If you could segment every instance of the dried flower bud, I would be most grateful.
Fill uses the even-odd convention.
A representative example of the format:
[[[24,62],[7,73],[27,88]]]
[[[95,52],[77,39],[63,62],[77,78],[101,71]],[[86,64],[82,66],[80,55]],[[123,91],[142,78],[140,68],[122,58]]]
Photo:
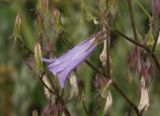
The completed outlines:
[[[112,105],[113,99],[112,101],[112,96],[109,90],[107,97],[106,96],[106,101],[104,110],[105,116],[108,115]]]
[[[43,77],[44,84],[45,83],[47,86],[48,87],[51,89],[51,85],[46,76],[45,74]],[[47,98],[50,99],[51,99],[51,94],[45,86],[44,88],[44,92]]]
[[[152,15],[156,17],[160,15],[160,0],[152,0]]]
[[[51,20],[57,33],[59,33],[61,29],[61,15],[58,9],[53,9],[51,17]]]
[[[47,0],[43,0],[45,11],[46,9],[48,15],[49,12],[49,1]]]
[[[141,68],[141,64],[140,55],[140,48],[139,47],[135,47],[131,52],[129,55],[128,60],[129,64],[129,68],[132,70],[136,70],[136,71],[140,72]]]
[[[44,27],[43,22],[43,18],[37,11],[37,23],[39,34],[42,36],[44,33]]]
[[[15,24],[17,28],[16,28],[19,32],[20,30],[21,25],[22,21],[22,16],[19,14],[17,14]]]
[[[146,85],[145,80],[143,76],[141,76],[140,86],[141,88],[141,96],[140,101],[138,107],[139,111],[146,111],[148,109],[149,105],[149,100],[148,91]]]
[[[57,99],[55,99],[55,103],[51,103],[45,107],[41,114],[41,116],[58,116],[62,115],[63,109],[62,105],[59,103]]]
[[[107,42],[106,41],[108,40],[104,40],[104,44],[102,52],[100,55],[100,60],[103,66],[105,66],[107,62]]]
[[[16,39],[21,39],[20,33],[21,29],[22,21],[22,16],[19,14],[17,14],[15,21],[14,29],[12,37],[13,35],[14,39],[14,43],[18,40]]]
[[[157,44],[159,44],[160,46],[160,29],[158,33],[158,37]]]
[[[109,4],[110,9],[110,13],[111,13],[113,17],[116,17],[119,12],[118,9],[118,0],[111,0]]]
[[[70,99],[74,97],[78,96],[78,90],[79,92],[78,87],[78,85],[75,72],[73,72],[70,74],[70,78],[71,90]]]
[[[94,83],[96,89],[101,90],[107,82],[108,81],[101,73],[97,73],[95,78]]]
[[[150,68],[148,64],[146,63],[148,62],[142,61],[141,60],[141,64],[140,75],[143,76],[146,82],[148,81],[150,73]]]
[[[151,23],[153,27],[153,31],[157,31],[159,29],[160,25],[160,0],[152,0],[152,11],[153,19]]]
[[[41,47],[39,43],[36,43],[35,47],[34,48],[34,58],[36,71],[37,74],[41,72],[42,68],[42,62],[41,57],[42,59],[42,54]]]

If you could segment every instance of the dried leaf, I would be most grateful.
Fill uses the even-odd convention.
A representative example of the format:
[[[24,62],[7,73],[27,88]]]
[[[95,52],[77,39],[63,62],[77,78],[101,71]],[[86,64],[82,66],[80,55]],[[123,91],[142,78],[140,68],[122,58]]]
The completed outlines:
[[[22,39],[21,34],[20,36],[22,24],[22,16],[19,14],[17,14],[15,21],[14,27],[13,34],[14,35],[10,36],[14,38],[14,45],[15,45],[18,39]]]

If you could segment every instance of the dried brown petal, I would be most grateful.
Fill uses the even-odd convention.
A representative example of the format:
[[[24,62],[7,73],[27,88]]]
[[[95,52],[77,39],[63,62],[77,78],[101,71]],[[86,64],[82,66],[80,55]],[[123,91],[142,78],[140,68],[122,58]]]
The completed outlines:
[[[78,87],[78,85],[75,72],[72,72],[70,75],[70,80],[71,88],[70,99],[74,97],[78,96],[78,90],[79,92]]]
[[[102,52],[100,55],[100,60],[103,66],[105,66],[107,62],[107,42],[106,41],[108,40],[104,40],[104,44]]]
[[[95,88],[100,90],[105,84],[105,82],[106,84],[108,80],[101,74],[99,73],[97,73],[94,81]]]
[[[112,105],[113,99],[112,101],[112,96],[109,90],[107,97],[106,96],[106,101],[104,111],[105,115],[108,115]]]
[[[129,68],[132,70],[136,70],[136,71],[140,72],[141,66],[140,53],[140,48],[139,47],[135,47],[131,52],[129,55],[128,60],[129,64]]]
[[[45,107],[41,114],[41,116],[57,116],[61,115],[63,111],[61,110],[63,110],[62,107],[57,100],[56,100],[54,104],[52,103],[51,103]]]
[[[152,14],[153,16],[157,16],[160,15],[160,0],[152,0]]]
[[[140,101],[138,107],[139,111],[146,111],[148,109],[149,105],[149,101],[148,90],[147,91],[145,80],[143,76],[141,76],[140,87],[141,85],[141,96]]]
[[[48,87],[51,89],[51,85],[49,81],[46,76],[45,74],[43,77],[43,80],[44,82],[47,86]],[[45,86],[44,88],[44,92],[47,98],[50,99],[51,98],[51,94],[47,88]]]

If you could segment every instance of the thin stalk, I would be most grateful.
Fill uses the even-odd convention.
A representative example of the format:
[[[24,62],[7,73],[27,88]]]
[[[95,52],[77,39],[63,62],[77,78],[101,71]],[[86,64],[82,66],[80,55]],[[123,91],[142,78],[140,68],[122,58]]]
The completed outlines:
[[[41,82],[44,86],[50,93],[55,94],[55,92],[51,89],[49,89],[51,88],[47,86],[43,80],[43,76],[44,76],[46,72],[43,72],[40,76],[39,74],[39,78]]]
[[[154,52],[158,41],[158,39],[160,36],[160,30],[159,28],[157,36],[155,40],[152,48],[152,52]]]
[[[132,0],[127,0],[128,5],[129,9],[130,18],[133,32],[135,40],[137,40],[137,36],[135,24],[133,11],[132,6]]]
[[[106,50],[107,48],[107,76],[108,74],[110,78],[111,77],[110,70],[110,38],[106,38],[107,40],[106,42],[107,46]]]
[[[135,0],[138,5],[143,11],[150,20],[151,16],[148,12],[147,12],[143,6],[139,1],[140,0]]]
[[[142,44],[141,44],[138,42],[130,38],[121,32],[117,30],[113,30],[125,39],[134,44],[148,51],[148,48]]]
[[[113,87],[118,91],[118,92],[127,102],[135,111],[137,115],[137,116],[141,116],[137,107],[134,103],[131,102],[131,101],[123,92],[116,84],[115,82],[112,82]]]
[[[145,49],[147,53],[151,55],[151,56],[155,62],[159,70],[160,70],[160,64],[157,59],[157,58],[153,52],[152,53],[153,49],[152,50],[152,51],[148,48],[142,44],[141,44],[130,38],[125,35],[119,31],[117,30],[115,30],[115,32],[122,36],[122,37],[128,41],[129,41],[134,44],[144,49],[144,51]],[[155,43],[155,45],[156,45],[156,44]],[[154,49],[155,49],[155,48],[154,47]]]
[[[82,101],[82,105],[85,112],[87,116],[90,116],[88,111],[83,100]]]

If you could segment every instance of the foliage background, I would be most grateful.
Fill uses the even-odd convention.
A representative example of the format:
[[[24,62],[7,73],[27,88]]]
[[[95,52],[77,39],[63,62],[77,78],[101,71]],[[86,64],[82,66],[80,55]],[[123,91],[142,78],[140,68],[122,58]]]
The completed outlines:
[[[0,3],[0,71],[0,115],[4,116],[9,115],[20,116],[31,115],[33,110],[38,110],[39,112],[47,105],[48,101],[46,97],[41,83],[34,78],[34,76],[26,65],[25,62],[25,53],[22,49],[18,49],[13,45],[14,41],[12,37],[15,19],[17,13],[21,12],[23,17],[23,21],[22,32],[23,39],[29,48],[33,50],[35,43],[38,38],[38,30],[36,26],[36,19],[34,11],[36,7],[37,1],[29,0],[1,0]],[[80,0],[51,0],[49,5],[55,7],[60,10],[62,17],[62,27],[65,32],[63,38],[64,38],[75,44],[87,38],[99,29],[99,25],[95,25],[92,19],[93,18],[86,15],[83,16],[83,12],[81,8],[81,4]],[[130,75],[128,72],[128,55],[130,51],[134,46],[123,39],[118,35],[112,32],[111,56],[112,64],[112,75],[113,79],[131,100],[138,104],[139,100],[138,97],[139,95],[137,91],[138,87],[136,81],[138,80],[138,76],[134,75]],[[97,97],[96,92],[94,85],[95,72],[84,63],[78,68],[77,74],[79,79],[84,81],[85,84],[86,102],[87,109],[90,111],[95,107],[97,102]],[[127,4],[127,0],[120,0],[119,3],[119,16],[116,20],[114,26],[122,32],[131,37],[133,36]],[[160,89],[159,82],[159,78],[154,78],[152,83],[149,89],[150,103],[151,104],[149,110],[143,115],[148,116],[160,116],[159,104],[160,102],[160,95],[159,93]],[[125,115],[129,109],[129,107],[125,100],[113,89],[111,87],[111,91],[113,96],[113,104],[110,112],[111,116],[120,116]],[[133,1],[133,9],[136,22],[136,27],[143,38],[145,34],[149,28],[149,22],[148,18],[136,3],[137,2]],[[55,48],[56,57],[67,51],[67,47],[63,44],[61,40],[56,38],[51,28],[46,27],[49,38],[53,43],[51,47]],[[67,102],[67,105],[71,114],[77,116],[80,114],[85,116],[85,113],[80,103],[78,105],[78,99],[74,99],[70,102]],[[84,2],[86,3],[88,12],[92,14],[92,16],[98,17],[97,15],[99,10],[95,0],[88,0]],[[101,52],[102,48],[102,43],[89,59],[96,67],[100,66],[99,56]],[[141,0],[140,2],[151,15],[151,0]]]

